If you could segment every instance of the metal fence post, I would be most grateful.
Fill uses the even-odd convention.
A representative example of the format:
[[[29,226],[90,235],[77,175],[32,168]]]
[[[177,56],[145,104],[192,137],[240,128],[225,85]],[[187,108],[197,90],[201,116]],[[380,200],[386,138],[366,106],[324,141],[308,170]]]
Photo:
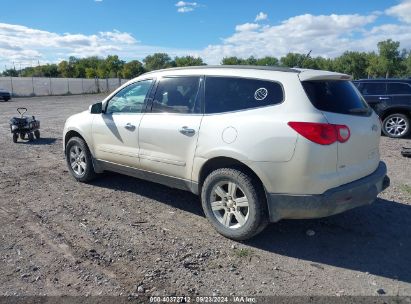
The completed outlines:
[[[49,77],[49,95],[52,95],[52,90],[51,77]]]
[[[69,78],[67,78],[67,94],[70,94],[70,89],[69,82]]]
[[[109,92],[109,82],[107,77],[106,80],[106,92]]]
[[[32,95],[35,96],[34,80],[34,79],[33,75],[32,78]]]
[[[82,94],[85,94],[84,89],[84,80],[85,79],[81,78],[82,92]]]
[[[96,84],[97,93],[100,93],[99,78],[97,77],[95,78]]]
[[[10,76],[11,88],[11,96],[14,97],[13,84],[12,76]]]

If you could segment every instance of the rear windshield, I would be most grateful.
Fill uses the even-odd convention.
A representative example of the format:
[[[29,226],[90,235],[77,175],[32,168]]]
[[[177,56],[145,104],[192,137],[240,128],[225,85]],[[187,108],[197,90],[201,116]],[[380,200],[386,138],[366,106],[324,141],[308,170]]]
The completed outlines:
[[[333,80],[335,81],[306,81],[302,82],[305,91],[311,102],[316,108],[322,111],[344,114],[355,115],[370,115],[371,111],[369,107],[362,96],[351,82],[347,81]]]

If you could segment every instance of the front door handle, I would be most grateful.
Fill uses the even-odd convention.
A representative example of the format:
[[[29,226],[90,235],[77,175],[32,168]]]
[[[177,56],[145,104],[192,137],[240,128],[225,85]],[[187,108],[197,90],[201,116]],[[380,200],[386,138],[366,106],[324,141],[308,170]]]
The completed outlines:
[[[381,97],[380,95],[379,100],[387,100],[391,98],[387,97]]]
[[[128,130],[132,131],[135,130],[135,126],[130,123],[127,123],[124,127]]]
[[[183,126],[183,127],[179,129],[179,132],[185,135],[189,136],[193,136],[195,134],[195,130],[187,127],[188,126]]]

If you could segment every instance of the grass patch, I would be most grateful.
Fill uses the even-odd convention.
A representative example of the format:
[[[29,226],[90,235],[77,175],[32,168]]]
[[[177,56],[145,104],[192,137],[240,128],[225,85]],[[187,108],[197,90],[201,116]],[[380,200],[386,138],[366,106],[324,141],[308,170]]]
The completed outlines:
[[[250,249],[246,248],[243,248],[239,249],[234,249],[234,252],[235,256],[240,257],[238,258],[243,258],[250,257],[253,253],[254,252]]]
[[[411,186],[404,184],[400,186],[400,189],[405,192],[409,195],[411,195]]]

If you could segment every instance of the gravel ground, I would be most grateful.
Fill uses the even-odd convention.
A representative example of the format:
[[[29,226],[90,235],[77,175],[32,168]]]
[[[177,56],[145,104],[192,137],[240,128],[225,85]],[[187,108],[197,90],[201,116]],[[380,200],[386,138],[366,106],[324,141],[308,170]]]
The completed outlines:
[[[198,198],[192,194],[109,172],[90,184],[77,183],[68,173],[63,156],[61,135],[65,118],[84,109],[90,104],[102,99],[102,95],[26,98],[0,104],[0,295],[166,295],[357,295],[411,295],[411,159],[400,156],[400,147],[411,144],[411,140],[394,140],[383,137],[381,141],[382,158],[388,165],[392,186],[383,193],[374,204],[324,219],[285,221],[270,225],[263,233],[251,240],[243,243],[234,242],[217,234],[204,217]],[[18,106],[26,106],[42,123],[42,140],[33,143],[23,142],[13,145],[8,123]]]

